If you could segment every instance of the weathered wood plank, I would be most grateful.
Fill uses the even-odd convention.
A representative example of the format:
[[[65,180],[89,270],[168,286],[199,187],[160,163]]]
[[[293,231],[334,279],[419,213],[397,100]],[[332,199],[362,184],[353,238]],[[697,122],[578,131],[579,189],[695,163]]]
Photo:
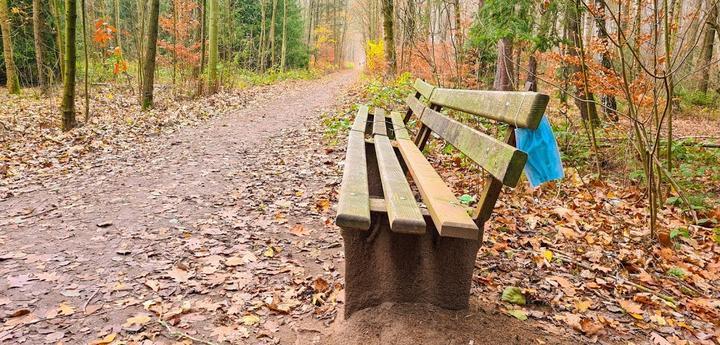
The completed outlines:
[[[429,128],[481,166],[489,173],[506,185],[514,187],[517,183],[527,159],[527,154],[511,146],[483,133],[469,127],[434,110],[427,108],[424,112],[421,121]]]
[[[375,135],[375,147],[379,170],[386,203],[389,222],[392,231],[402,233],[419,234],[423,234],[425,231],[426,224],[414,198],[413,194],[390,141],[386,136]]]
[[[401,114],[397,112],[391,112],[391,118],[396,141],[397,140],[404,139],[410,140],[410,136],[404,123]]]
[[[415,90],[421,94],[421,95],[427,99],[431,99],[430,98],[435,88],[436,87],[418,78],[415,82],[414,85]]]
[[[531,92],[497,91],[471,90],[460,90],[440,88],[435,88],[429,102],[442,106],[510,124],[516,127],[536,129],[549,101],[549,95]]]
[[[479,239],[482,241],[485,222],[490,219],[497,200],[502,190],[503,183],[492,176],[485,177],[483,192],[473,213],[473,218],[480,229]],[[516,144],[515,131],[511,125],[507,130],[505,142],[509,145],[514,146]]]
[[[386,113],[384,109],[380,108],[375,108],[374,110],[373,135],[382,135],[387,136],[387,132],[385,120],[385,115]]]
[[[367,106],[363,110],[362,106],[353,125],[353,130],[349,131],[348,144],[343,175],[342,183],[339,194],[338,213],[337,211],[336,224],[341,227],[364,230],[368,230],[371,222],[369,204],[369,190],[364,135],[364,131],[367,120]],[[355,128],[362,128],[356,131]]]
[[[351,129],[354,131],[362,132],[366,132],[365,131],[367,124],[368,113],[369,109],[366,105],[360,105],[355,120]]]
[[[421,118],[425,107],[419,100],[412,95],[409,95],[406,100],[406,104],[407,104],[410,110],[417,118]]]
[[[409,140],[397,140],[400,151],[427,208],[438,232],[442,236],[479,240],[479,229],[452,192],[432,166],[413,142]]]

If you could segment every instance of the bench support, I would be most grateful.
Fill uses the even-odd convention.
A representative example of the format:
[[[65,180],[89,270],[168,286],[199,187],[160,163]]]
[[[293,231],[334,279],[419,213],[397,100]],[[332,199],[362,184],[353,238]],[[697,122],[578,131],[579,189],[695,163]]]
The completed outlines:
[[[409,235],[392,232],[388,223],[387,214],[373,212],[370,231],[361,231],[350,229],[342,229],[345,252],[345,318],[349,318],[354,312],[388,302],[423,303],[435,305],[442,308],[455,310],[468,308],[473,269],[480,241],[439,236],[430,219],[426,219],[427,228],[424,235]]]

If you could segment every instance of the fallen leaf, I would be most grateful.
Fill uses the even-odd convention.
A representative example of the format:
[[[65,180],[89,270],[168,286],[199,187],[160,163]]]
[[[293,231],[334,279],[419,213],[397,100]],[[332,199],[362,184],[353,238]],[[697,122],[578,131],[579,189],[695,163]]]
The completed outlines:
[[[177,267],[173,267],[173,269],[169,271],[168,275],[169,277],[174,279],[176,282],[181,283],[187,282],[190,276],[189,272],[185,270],[181,269]]]
[[[123,327],[128,328],[134,326],[132,325],[142,326],[146,324],[150,321],[151,321],[151,317],[147,314],[143,313],[139,313],[132,317],[128,318],[124,324],[123,323]]]
[[[290,228],[289,232],[294,235],[299,236],[304,236],[310,233],[309,232],[309,231],[305,229],[305,227],[301,224],[296,224],[291,228]]]
[[[330,286],[328,282],[322,278],[318,276],[313,282],[313,287],[314,291],[319,292],[323,292],[327,290],[328,290],[329,286]]]
[[[237,256],[234,256],[227,259],[224,264],[227,266],[232,267],[238,266],[243,264],[246,261],[242,258]]]
[[[639,314],[643,313],[641,306],[641,305],[632,301],[621,299],[617,300],[620,305],[626,312],[631,313]]]
[[[65,333],[60,331],[59,332],[55,332],[47,334],[45,338],[46,342],[50,343],[54,343],[57,342],[62,339],[65,335]]]
[[[84,313],[86,315],[90,315],[101,309],[102,309],[102,305],[89,305],[85,308]]]
[[[582,313],[588,310],[591,305],[592,307],[592,300],[588,299],[582,299],[584,300],[579,300],[575,302],[575,308],[576,308],[578,312]]]
[[[8,318],[13,318],[23,316],[31,313],[30,309],[22,308],[14,311],[6,316]]]
[[[117,333],[111,333],[109,334],[108,334],[102,338],[94,340],[89,344],[91,345],[105,345],[110,344],[114,341],[117,336]]]
[[[159,281],[155,280],[147,280],[143,283],[152,290],[156,292],[158,292],[160,287],[160,285]]]
[[[60,304],[58,308],[59,310],[59,314],[64,316],[68,316],[73,314],[74,312],[74,308],[71,306],[63,302],[63,303]]]
[[[522,305],[526,304],[526,300],[524,294],[523,296],[522,290],[518,287],[506,287],[502,293],[501,300],[507,302],[514,304]]]
[[[522,310],[518,309],[514,309],[512,310],[508,310],[507,313],[512,316],[522,321],[524,321],[528,319],[528,317],[526,313]]]
[[[260,317],[254,314],[249,314],[242,317],[242,323],[247,326],[252,326],[260,322]]]

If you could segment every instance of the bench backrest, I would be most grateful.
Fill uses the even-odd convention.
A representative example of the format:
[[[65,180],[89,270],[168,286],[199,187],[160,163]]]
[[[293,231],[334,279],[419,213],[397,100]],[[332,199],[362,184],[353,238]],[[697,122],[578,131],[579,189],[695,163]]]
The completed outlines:
[[[518,182],[527,159],[527,154],[515,148],[514,128],[537,128],[549,101],[549,95],[532,92],[465,90],[438,88],[418,78],[414,85],[415,92],[407,97],[406,102],[409,108],[405,117],[405,123],[414,115],[421,125],[414,142],[422,149],[432,133],[437,134],[483,168],[489,175],[485,187],[474,216],[484,222],[488,219],[503,185],[514,187]],[[478,116],[508,125],[506,136],[502,141],[466,125],[441,113],[442,107]]]

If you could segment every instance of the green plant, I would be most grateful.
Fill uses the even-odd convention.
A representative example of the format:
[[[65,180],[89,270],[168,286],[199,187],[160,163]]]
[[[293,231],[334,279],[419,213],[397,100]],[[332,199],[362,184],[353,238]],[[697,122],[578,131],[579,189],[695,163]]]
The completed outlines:
[[[667,271],[667,275],[676,277],[681,279],[685,279],[684,278],[687,274],[684,270],[678,267],[672,267]]]
[[[693,90],[681,89],[676,91],[677,96],[681,99],[681,104],[697,106],[706,107],[714,107],[718,105],[718,98],[714,92],[704,93],[699,90]]]

